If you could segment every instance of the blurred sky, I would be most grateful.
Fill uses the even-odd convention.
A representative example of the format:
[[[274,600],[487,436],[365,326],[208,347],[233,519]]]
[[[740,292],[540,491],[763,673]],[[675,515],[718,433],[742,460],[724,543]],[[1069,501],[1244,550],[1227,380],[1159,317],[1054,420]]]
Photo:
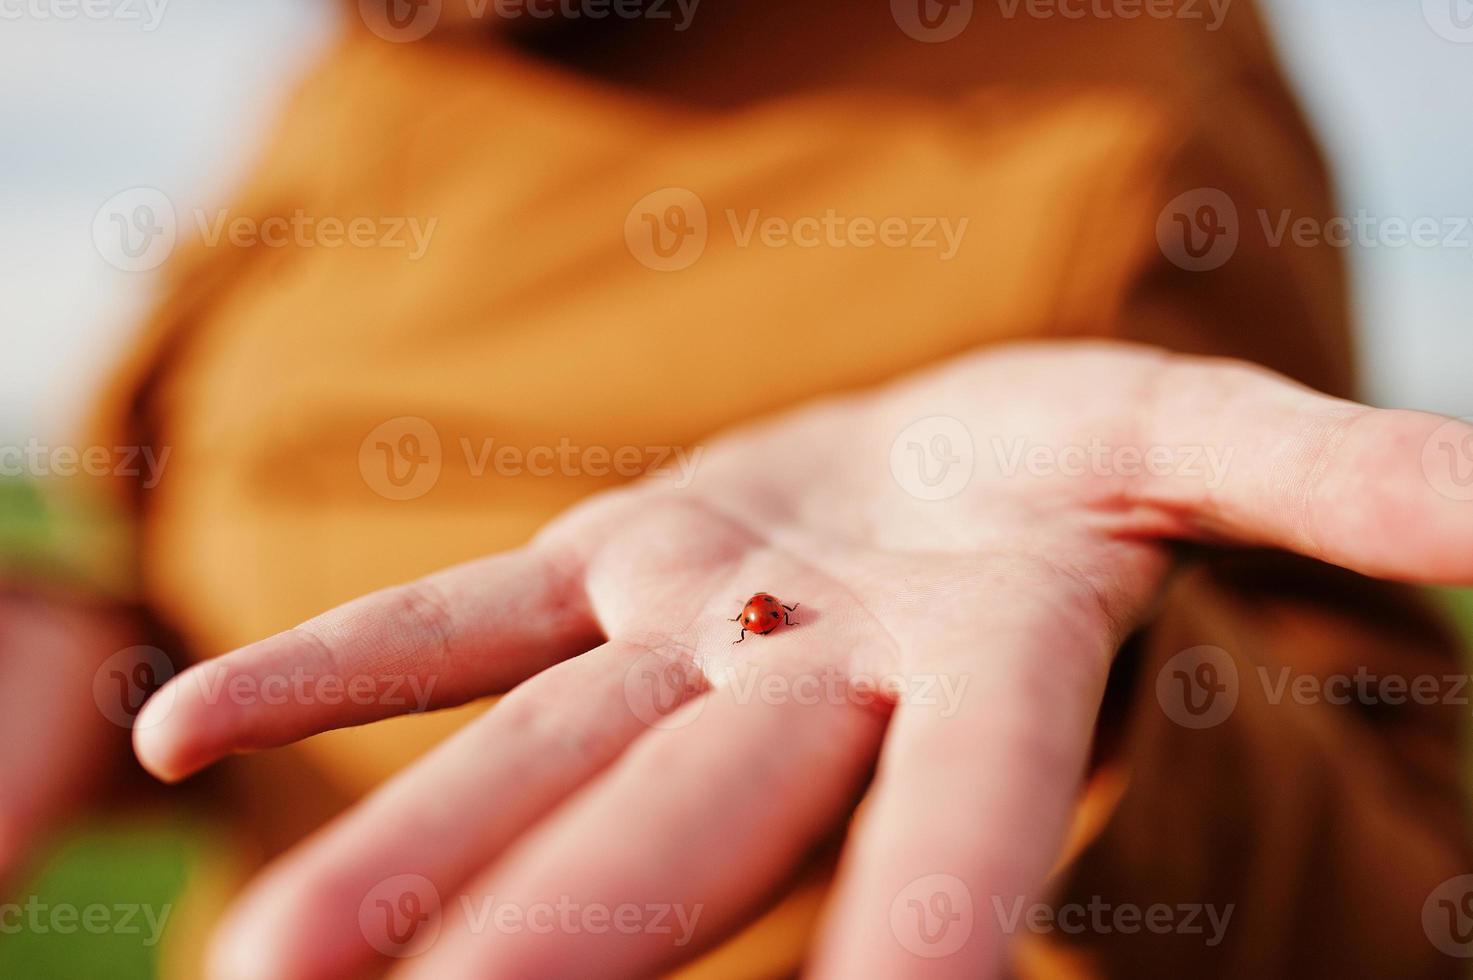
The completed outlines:
[[[0,105],[0,321],[7,356],[0,358],[0,440],[61,440],[79,417],[91,389],[148,302],[153,279],[112,269],[94,249],[90,228],[99,206],[120,190],[140,185],[158,187],[176,201],[219,203],[252,158],[263,126],[296,75],[332,34],[335,5],[324,0],[107,0],[141,12],[143,21],[58,19],[10,12],[63,9],[65,0],[0,0],[0,89],[10,94]],[[1364,210],[1379,217],[1458,219],[1473,215],[1473,0],[1262,0],[1278,35],[1280,51],[1325,144],[1338,178],[1343,214]],[[1378,403],[1473,415],[1473,388],[1464,379],[1473,351],[1473,228],[1458,248],[1376,247],[1351,249],[1368,398]],[[155,30],[146,30],[149,6],[163,10]]]

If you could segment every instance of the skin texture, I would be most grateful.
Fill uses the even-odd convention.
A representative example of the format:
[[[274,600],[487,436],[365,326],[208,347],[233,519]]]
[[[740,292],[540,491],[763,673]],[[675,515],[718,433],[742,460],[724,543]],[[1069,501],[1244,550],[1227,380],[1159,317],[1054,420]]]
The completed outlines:
[[[1466,506],[1439,494],[1422,471],[1422,449],[1445,419],[1423,413],[1378,411],[1319,395],[1256,367],[1111,343],[1003,347],[966,357],[874,393],[817,403],[713,442],[688,488],[652,479],[584,501],[528,545],[371,595],[179,675],[143,710],[134,746],[145,767],[177,781],[228,753],[266,748],[404,710],[388,704],[234,704],[208,694],[236,677],[266,678],[294,667],[345,678],[396,673],[433,681],[436,706],[510,690],[505,700],[264,873],[237,905],[214,943],[213,977],[350,977],[376,960],[358,912],[367,894],[393,874],[423,875],[443,900],[437,935],[423,952],[394,964],[395,977],[482,977],[639,976],[677,964],[739,927],[768,901],[813,844],[841,825],[868,784],[867,805],[852,826],[809,972],[822,978],[997,975],[1007,948],[990,901],[1035,898],[1056,856],[1078,788],[1109,664],[1122,638],[1142,623],[1172,564],[1175,540],[1265,545],[1298,551],[1372,575],[1424,582],[1473,582],[1473,524]],[[478,928],[459,897],[503,903],[672,904],[701,910],[685,945],[678,933]],[[912,422],[937,415],[959,420],[975,445],[975,470],[964,488],[946,500],[922,500],[890,464],[892,446]],[[961,885],[977,913],[964,942],[945,958],[918,959],[891,923],[914,881],[936,873]],[[1217,480],[1196,471],[1145,475],[1121,466],[1010,468],[1019,439],[1026,447],[1204,447],[1232,455]],[[803,626],[732,645],[732,601],[760,586],[803,606]],[[959,694],[951,701],[919,696],[940,685]]]

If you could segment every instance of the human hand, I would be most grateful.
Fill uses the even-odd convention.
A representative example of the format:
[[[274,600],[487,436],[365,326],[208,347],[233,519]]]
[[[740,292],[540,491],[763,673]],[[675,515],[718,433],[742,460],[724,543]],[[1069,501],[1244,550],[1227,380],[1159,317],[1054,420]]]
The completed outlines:
[[[390,702],[231,704],[207,696],[242,678],[254,685],[297,668],[344,679],[410,677],[441,707],[511,690],[500,703],[266,873],[237,907],[215,947],[216,976],[316,978],[348,975],[376,958],[361,911],[386,877],[420,875],[431,897],[463,895],[419,935],[439,937],[399,968],[409,977],[472,976],[640,976],[675,965],[734,930],[761,908],[815,842],[842,824],[879,759],[867,806],[853,827],[810,970],[819,977],[992,976],[1002,966],[1007,936],[979,913],[946,956],[920,959],[902,927],[908,894],[934,874],[977,910],[1037,894],[1058,852],[1082,772],[1112,654],[1143,620],[1182,539],[1284,547],[1372,575],[1419,581],[1473,582],[1473,519],[1425,478],[1422,451],[1444,418],[1371,409],[1319,395],[1256,367],[1113,344],[1051,344],[989,350],[872,394],[822,402],[712,444],[690,486],[676,490],[654,478],[590,499],[548,527],[531,545],[368,596],[177,676],[143,712],[134,742],[142,762],[163,779],[180,779],[232,751],[261,749],[398,712]],[[477,921],[475,899],[494,895],[498,905],[683,909],[688,930],[498,929]],[[730,617],[758,590],[800,603],[796,625],[740,643]]]

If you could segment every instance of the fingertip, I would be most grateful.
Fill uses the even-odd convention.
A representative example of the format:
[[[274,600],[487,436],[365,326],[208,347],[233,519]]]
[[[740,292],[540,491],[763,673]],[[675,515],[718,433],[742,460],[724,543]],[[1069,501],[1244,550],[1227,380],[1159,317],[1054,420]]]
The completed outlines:
[[[210,941],[206,958],[206,976],[211,980],[269,980],[289,976],[289,964],[278,963],[271,952],[270,945],[261,942],[260,937],[242,929],[238,921],[232,917],[218,930]]]
[[[161,697],[171,693],[167,685],[147,702],[137,716],[132,733],[132,741],[135,756],[144,769],[156,778],[166,783],[177,783],[199,769],[197,764],[191,765],[185,760],[186,746],[177,725],[168,717],[171,698]]]
[[[169,751],[162,744],[157,734],[150,730],[135,729],[133,735],[133,750],[136,758],[145,771],[164,783],[174,783],[183,777],[172,763]]]

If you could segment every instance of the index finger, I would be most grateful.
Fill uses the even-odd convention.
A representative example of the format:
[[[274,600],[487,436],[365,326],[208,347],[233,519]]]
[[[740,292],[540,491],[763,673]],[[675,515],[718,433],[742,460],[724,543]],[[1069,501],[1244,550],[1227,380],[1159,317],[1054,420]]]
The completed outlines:
[[[451,706],[507,690],[550,665],[593,647],[601,639],[576,563],[544,547],[532,546],[443,570],[422,579],[364,596],[281,633],[193,667],[169,681],[140,711],[134,730],[135,753],[148,770],[165,781],[179,780],[229,753],[279,746],[331,729],[363,724],[410,711]]]

